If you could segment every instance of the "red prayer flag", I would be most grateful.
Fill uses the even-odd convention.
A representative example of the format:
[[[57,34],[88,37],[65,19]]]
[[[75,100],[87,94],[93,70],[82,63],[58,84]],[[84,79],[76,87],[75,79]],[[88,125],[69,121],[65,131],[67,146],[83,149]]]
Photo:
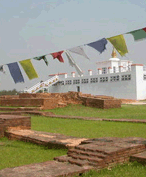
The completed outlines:
[[[145,31],[146,33],[146,27],[142,29]]]
[[[50,54],[52,55],[54,59],[57,58],[60,62],[64,62],[64,60],[62,56],[60,55],[65,51],[60,51],[58,52]]]

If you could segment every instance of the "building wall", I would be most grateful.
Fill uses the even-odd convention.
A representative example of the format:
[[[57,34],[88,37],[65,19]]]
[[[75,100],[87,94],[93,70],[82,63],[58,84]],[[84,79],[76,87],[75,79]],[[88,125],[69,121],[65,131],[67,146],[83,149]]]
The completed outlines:
[[[144,73],[146,76],[146,72],[143,71],[143,66],[141,65],[142,66],[137,66],[134,68],[136,71],[136,84],[137,96],[137,100],[139,100],[146,99],[146,78],[144,81]]]
[[[140,92],[139,94],[138,92],[139,96],[137,96],[136,79],[136,77],[138,74],[136,76],[136,66],[133,66],[131,71],[125,72],[112,73],[108,74],[104,74],[89,76],[78,77],[72,78],[74,77],[69,77],[65,79],[61,80],[65,82],[65,80],[75,80],[80,79],[80,83],[81,81],[81,79],[89,79],[90,81],[90,78],[98,78],[98,82],[96,83],[85,83],[66,85],[61,85],[53,86],[48,90],[51,92],[56,92],[54,93],[60,92],[58,93],[72,91],[77,91],[77,86],[81,87],[80,88],[80,92],[95,95],[103,95],[112,96],[117,98],[132,99],[139,99],[140,97]],[[131,75],[131,80],[127,80],[121,81],[121,79],[123,75]],[[120,80],[118,81],[110,81],[110,76],[119,76]],[[108,82],[100,82],[100,78],[103,77],[108,77]],[[142,87],[143,83],[141,79],[141,83],[142,82],[140,87]],[[146,95],[143,96],[146,98]],[[145,84],[146,82],[146,81],[144,82]],[[144,93],[144,90],[143,91]]]

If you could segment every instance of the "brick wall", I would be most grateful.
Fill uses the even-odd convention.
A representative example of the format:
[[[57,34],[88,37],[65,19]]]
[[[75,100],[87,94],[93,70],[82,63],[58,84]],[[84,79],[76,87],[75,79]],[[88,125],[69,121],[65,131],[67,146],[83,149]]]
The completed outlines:
[[[121,106],[121,101],[117,99],[103,99],[99,98],[101,99],[94,98],[82,97],[83,105],[90,107],[94,107],[103,109],[116,108],[120,108]]]
[[[114,99],[114,97],[112,97],[101,95],[94,96],[90,94],[84,94],[77,92],[68,92],[66,93],[36,93],[32,94],[26,93],[21,93],[17,99],[1,98],[1,105],[4,106],[22,106],[27,107],[25,106],[32,107],[41,107],[44,109],[53,109],[59,107],[60,105],[75,104],[82,104],[86,106],[100,108],[102,109],[117,108],[121,107],[121,101],[118,99]]]
[[[43,104],[44,99],[39,98],[41,99],[33,98],[22,98],[24,99],[21,98],[19,99],[2,99],[1,102],[1,106],[22,106],[37,107],[44,105]]]
[[[20,127],[22,129],[31,129],[31,117],[27,116],[10,115],[0,115],[0,137],[3,137],[4,136],[4,132],[10,127]]]
[[[117,99],[108,99],[104,100],[103,110],[104,109],[115,108],[120,108],[121,106],[121,100]]]

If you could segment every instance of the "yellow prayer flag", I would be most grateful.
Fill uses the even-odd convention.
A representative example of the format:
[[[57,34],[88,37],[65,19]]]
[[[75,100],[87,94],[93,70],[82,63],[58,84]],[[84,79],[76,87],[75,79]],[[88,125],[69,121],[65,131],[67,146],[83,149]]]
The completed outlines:
[[[119,53],[122,57],[123,56],[127,53],[128,53],[128,51],[125,40],[123,35],[117,35],[119,36],[110,37],[112,38],[107,38],[107,41],[108,39],[111,43]]]
[[[19,62],[24,70],[26,74],[30,80],[36,78],[38,78],[38,75],[34,68],[30,59],[25,60],[19,61]]]

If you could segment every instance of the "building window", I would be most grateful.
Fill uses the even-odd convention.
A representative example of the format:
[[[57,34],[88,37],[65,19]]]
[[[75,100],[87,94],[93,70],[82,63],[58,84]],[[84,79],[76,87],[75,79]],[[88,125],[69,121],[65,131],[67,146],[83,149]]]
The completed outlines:
[[[100,82],[108,82],[108,77],[100,77]]]
[[[121,78],[122,81],[131,80],[131,75],[122,75]]]
[[[78,78],[77,80],[73,80],[73,84],[80,84],[80,80]]]
[[[111,82],[119,81],[119,75],[115,76],[111,76],[110,79]]]
[[[144,73],[143,78],[143,80],[146,80],[146,75]]]
[[[67,85],[71,85],[72,84],[72,80],[66,80],[65,83]]]
[[[58,84],[60,85],[64,85],[64,81],[59,81]]]
[[[146,66],[144,64],[143,69],[143,71],[146,71]]]
[[[90,81],[90,83],[97,83],[98,82],[98,78],[91,78]]]
[[[105,67],[106,68],[102,68],[102,74],[107,74],[107,68]]]
[[[113,69],[113,73],[116,73],[116,67],[114,65]]]
[[[82,79],[82,83],[88,83],[88,79]]]

